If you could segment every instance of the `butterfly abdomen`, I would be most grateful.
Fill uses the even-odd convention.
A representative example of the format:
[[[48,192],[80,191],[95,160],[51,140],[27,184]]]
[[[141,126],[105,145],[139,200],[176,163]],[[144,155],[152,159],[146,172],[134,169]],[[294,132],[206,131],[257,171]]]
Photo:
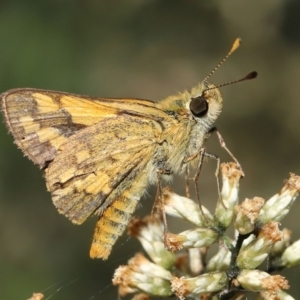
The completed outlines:
[[[115,200],[111,206],[105,210],[104,214],[100,217],[96,225],[96,226],[90,251],[91,258],[98,258],[107,259],[110,253],[113,246],[118,238],[118,237],[122,235],[132,215],[135,210],[139,200],[129,200],[122,197],[117,200]]]

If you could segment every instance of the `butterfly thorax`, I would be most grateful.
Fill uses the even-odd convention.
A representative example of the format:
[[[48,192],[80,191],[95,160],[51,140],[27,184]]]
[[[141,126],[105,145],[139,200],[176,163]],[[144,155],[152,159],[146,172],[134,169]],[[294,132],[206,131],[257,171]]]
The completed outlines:
[[[194,164],[198,156],[195,154],[199,153],[203,144],[221,111],[222,107],[222,98],[219,90],[212,85],[206,82],[202,82],[191,90],[191,92],[186,91],[175,96],[171,96],[161,101],[158,106],[170,116],[172,116],[172,123],[168,122],[164,124],[165,129],[162,133],[160,147],[158,147],[157,154],[154,160],[158,168],[166,169],[166,173],[178,173],[184,170],[184,164],[188,157],[195,156],[195,160],[190,160],[190,164]],[[192,102],[204,102],[203,112],[196,114],[191,106]]]

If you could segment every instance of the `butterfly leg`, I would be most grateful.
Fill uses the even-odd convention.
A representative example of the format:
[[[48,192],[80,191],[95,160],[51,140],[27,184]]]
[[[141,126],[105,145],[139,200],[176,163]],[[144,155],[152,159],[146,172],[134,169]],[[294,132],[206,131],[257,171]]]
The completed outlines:
[[[219,176],[220,159],[218,156],[208,152],[206,150],[204,147],[201,147],[199,152],[196,153],[190,156],[185,158],[182,163],[187,163],[196,158],[199,157],[199,161],[198,163],[197,170],[193,178],[196,194],[197,200],[199,205],[199,209],[204,217],[204,214],[202,208],[200,197],[198,185],[198,181],[201,171],[204,159],[206,157],[214,159],[217,161],[217,166],[215,174],[217,179],[217,185],[219,197],[220,197],[220,188],[219,179],[218,174]],[[187,169],[188,171],[188,167],[187,165]],[[187,174],[186,177],[187,179]]]
[[[219,196],[220,196],[220,190],[219,183],[218,172],[220,164],[220,158],[217,156],[211,153],[207,152],[205,148],[203,146],[200,150],[199,155],[199,160],[197,170],[193,178],[195,188],[196,192],[196,195],[200,210],[203,216],[205,217],[204,213],[202,209],[201,201],[199,191],[198,185],[198,181],[201,171],[204,159],[206,157],[213,159],[215,159],[217,162],[217,168],[215,173],[217,180],[217,184]]]
[[[185,183],[186,197],[189,198],[190,198],[190,194],[189,179],[189,166],[187,166],[185,172]]]
[[[169,249],[168,245],[168,241],[167,237],[168,233],[168,227],[165,209],[164,204],[164,199],[162,189],[162,175],[170,175],[171,173],[169,169],[163,169],[159,168],[161,169],[157,169],[157,193],[156,195],[154,207],[158,209],[160,212],[163,224],[163,236],[164,244],[167,249]],[[154,217],[153,208],[152,210],[152,217]]]
[[[221,146],[230,156],[235,162],[242,172],[242,173],[244,177],[244,173],[242,169],[241,165],[237,159],[227,147],[223,138],[219,131],[216,127],[213,127],[209,132],[209,134],[215,132],[217,135]],[[219,168],[218,171],[219,173]]]

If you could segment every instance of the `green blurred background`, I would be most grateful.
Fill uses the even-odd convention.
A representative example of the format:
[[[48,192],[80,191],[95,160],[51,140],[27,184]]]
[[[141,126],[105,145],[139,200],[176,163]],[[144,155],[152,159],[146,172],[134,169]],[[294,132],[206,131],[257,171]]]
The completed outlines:
[[[145,98],[157,101],[171,94],[190,88],[205,77],[227,52],[236,37],[242,37],[243,45],[209,81],[218,84],[241,78],[254,69],[259,73],[258,79],[222,88],[224,103],[223,112],[216,123],[228,146],[240,161],[246,174],[241,183],[240,198],[259,196],[267,199],[280,189],[289,172],[300,174],[300,100],[300,34],[300,1],[240,1],[236,0],[220,1],[189,1],[167,0],[121,1],[1,0],[0,8],[0,92],[11,88],[28,87],[58,90],[96,96]],[[34,292],[43,291],[46,296],[52,299],[117,299],[117,289],[110,284],[114,269],[141,248],[137,242],[124,236],[118,243],[108,261],[91,260],[88,254],[96,218],[92,218],[81,226],[74,226],[63,216],[58,214],[45,187],[42,172],[21,154],[2,123],[0,132],[0,299],[26,299]],[[215,162],[208,162],[200,176],[200,186],[203,204],[212,208],[217,198],[216,185],[214,176]],[[300,236],[298,223],[300,207],[296,202],[288,217],[282,221],[283,225],[294,230],[293,237],[297,240]],[[299,267],[284,272],[293,288],[289,291],[296,299],[300,299],[299,284]],[[216,137],[212,137],[207,145],[209,151],[219,155],[224,162],[231,159],[220,147]],[[136,215],[142,216],[150,212],[154,189],[149,189],[149,196],[144,199]],[[184,187],[181,179],[175,186],[177,192],[183,193]],[[182,228],[174,226],[178,233]]]

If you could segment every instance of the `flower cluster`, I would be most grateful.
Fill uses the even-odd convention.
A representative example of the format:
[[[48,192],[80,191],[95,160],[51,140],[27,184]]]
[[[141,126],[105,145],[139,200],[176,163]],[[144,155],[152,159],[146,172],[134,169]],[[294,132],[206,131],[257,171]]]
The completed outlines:
[[[114,273],[113,284],[119,285],[119,292],[121,296],[134,293],[133,299],[150,299],[150,295],[168,297],[174,295],[180,299],[241,299],[246,292],[251,291],[259,293],[258,299],[290,299],[294,299],[284,291],[289,288],[287,280],[283,276],[271,274],[287,267],[293,267],[300,264],[300,240],[291,243],[291,233],[288,229],[280,230],[279,223],[289,211],[300,190],[300,177],[292,173],[281,190],[267,201],[261,198],[245,199],[242,203],[238,204],[239,181],[243,174],[235,163],[221,164],[222,188],[214,214],[210,213],[204,206],[200,206],[192,200],[178,195],[168,188],[164,189],[162,193],[163,212],[174,217],[184,219],[195,227],[177,234],[171,233],[165,233],[163,222],[159,216],[147,217],[142,220],[134,219],[129,226],[129,234],[139,239],[151,261],[140,253],[128,261],[128,265],[119,267]],[[209,247],[216,242],[219,246],[219,252],[206,262],[206,255]],[[225,233],[232,224],[237,232],[235,241],[228,237]],[[257,269],[269,257],[268,267],[264,271]],[[187,251],[176,251],[183,249]]]

